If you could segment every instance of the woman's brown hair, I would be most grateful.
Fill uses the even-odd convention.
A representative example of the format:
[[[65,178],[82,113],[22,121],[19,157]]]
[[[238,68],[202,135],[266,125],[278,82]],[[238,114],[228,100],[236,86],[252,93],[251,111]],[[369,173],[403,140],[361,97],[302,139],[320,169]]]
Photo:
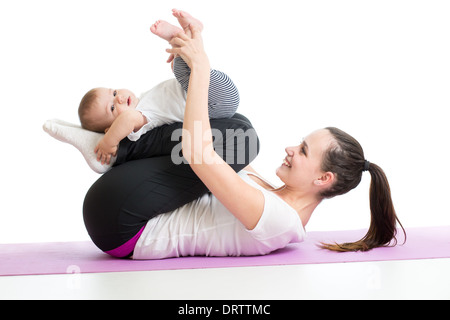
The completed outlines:
[[[319,247],[330,250],[342,252],[351,251],[367,251],[377,247],[394,246],[398,243],[396,238],[397,230],[396,223],[398,222],[402,229],[406,240],[406,233],[397,216],[394,207],[391,195],[390,187],[386,176],[383,170],[377,165],[366,161],[363,150],[359,142],[348,134],[341,130],[333,127],[328,127],[327,129],[335,139],[335,143],[325,152],[321,169],[326,172],[331,172],[335,174],[336,180],[332,187],[320,194],[322,198],[331,198],[335,196],[344,194],[359,185],[364,171],[368,171],[371,176],[371,181],[369,194],[370,198],[370,206],[371,218],[369,230],[363,238],[356,242],[337,244],[328,244],[322,243]]]

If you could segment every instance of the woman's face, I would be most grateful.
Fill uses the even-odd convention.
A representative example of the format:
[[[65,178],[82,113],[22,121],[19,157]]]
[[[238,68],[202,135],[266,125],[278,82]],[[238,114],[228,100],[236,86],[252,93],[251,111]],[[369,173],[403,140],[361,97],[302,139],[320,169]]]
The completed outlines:
[[[304,139],[300,145],[286,148],[286,156],[281,166],[277,169],[276,174],[287,186],[304,191],[308,191],[320,188],[323,182],[330,182],[325,180],[331,178],[326,176],[332,174],[321,171],[321,165],[324,152],[329,148],[334,139],[329,131],[325,129],[321,129],[312,133],[306,137]]]

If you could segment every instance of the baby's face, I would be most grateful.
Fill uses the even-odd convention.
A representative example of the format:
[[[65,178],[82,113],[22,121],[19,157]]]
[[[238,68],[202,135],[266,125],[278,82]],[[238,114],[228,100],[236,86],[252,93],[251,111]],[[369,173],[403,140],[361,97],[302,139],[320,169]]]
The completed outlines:
[[[139,102],[139,100],[130,90],[126,89],[117,89],[97,88],[97,104],[95,110],[95,117],[102,118],[111,125],[114,120],[123,112],[130,109],[135,109]]]

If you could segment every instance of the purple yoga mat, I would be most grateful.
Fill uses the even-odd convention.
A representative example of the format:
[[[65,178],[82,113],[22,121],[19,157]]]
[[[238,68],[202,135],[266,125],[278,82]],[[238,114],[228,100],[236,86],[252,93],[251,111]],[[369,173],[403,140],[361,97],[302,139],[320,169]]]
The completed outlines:
[[[315,245],[319,242],[346,242],[358,240],[365,234],[366,230],[319,232],[309,232],[307,240],[299,244],[292,244],[282,249],[265,256],[237,257],[189,257],[158,260],[150,260],[142,261],[117,259],[104,254],[90,242],[33,243],[27,244],[6,244],[0,245],[0,276],[23,275],[114,272],[185,269],[285,265],[377,261],[419,259],[450,258],[450,226],[442,227],[413,228],[407,230],[407,242],[403,246],[403,233],[399,232],[399,245],[395,247],[378,248],[368,252],[338,253],[320,249]]]

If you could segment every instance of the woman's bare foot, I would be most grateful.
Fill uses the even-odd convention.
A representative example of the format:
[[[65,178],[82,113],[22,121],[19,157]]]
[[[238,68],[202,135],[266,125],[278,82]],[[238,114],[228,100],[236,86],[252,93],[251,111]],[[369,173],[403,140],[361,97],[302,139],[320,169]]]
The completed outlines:
[[[181,32],[183,32],[183,30],[163,20],[159,20],[154,24],[152,25],[150,29],[152,33],[158,36],[167,41],[170,41],[176,35]]]
[[[194,18],[189,14],[186,12],[180,10],[174,9],[172,11],[174,16],[177,18],[181,26],[186,33],[189,31],[189,25],[193,25],[200,29],[201,32],[203,29],[203,25],[199,20]]]

